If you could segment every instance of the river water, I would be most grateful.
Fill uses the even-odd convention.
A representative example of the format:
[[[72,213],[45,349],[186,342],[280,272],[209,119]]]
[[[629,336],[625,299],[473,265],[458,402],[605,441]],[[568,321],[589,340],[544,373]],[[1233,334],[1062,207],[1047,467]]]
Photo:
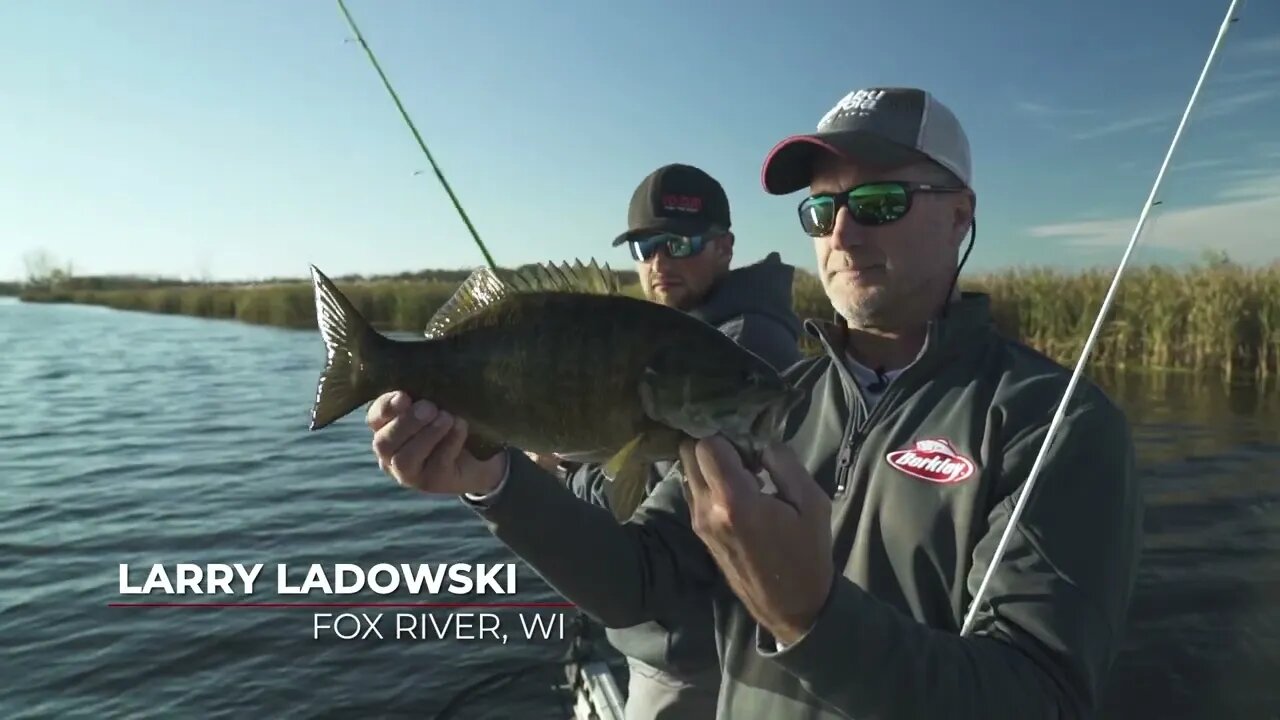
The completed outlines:
[[[150,608],[108,606],[112,602],[150,600],[211,601],[210,595],[163,598],[119,595],[119,565],[131,565],[131,584],[140,585],[154,563],[265,563],[252,600],[298,601],[275,593],[275,565],[288,563],[292,585],[301,584],[308,565],[517,561],[456,500],[426,498],[399,488],[375,466],[360,411],[317,434],[305,430],[323,353],[318,335],[228,322],[121,312],[91,307],[26,305],[0,298],[0,671],[0,717],[298,717],[434,717],[462,687],[492,673],[561,654],[563,641],[522,635],[520,617],[554,618],[558,610],[493,610],[511,641],[313,639],[315,612],[420,612],[402,609]],[[1280,718],[1280,391],[1172,376],[1159,380],[1124,375],[1105,382],[1135,423],[1147,496],[1147,547],[1128,639],[1109,691],[1106,718]],[[457,718],[566,717],[550,690],[551,670],[482,690],[481,699],[460,708]],[[559,601],[529,570],[519,566],[515,602]],[[394,630],[395,618],[380,623],[384,635]]]

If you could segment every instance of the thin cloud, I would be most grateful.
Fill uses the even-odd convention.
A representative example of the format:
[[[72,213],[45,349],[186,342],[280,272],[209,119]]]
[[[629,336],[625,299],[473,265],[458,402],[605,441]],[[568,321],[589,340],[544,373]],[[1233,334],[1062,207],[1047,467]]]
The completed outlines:
[[[1117,134],[1142,130],[1153,131],[1173,128],[1181,117],[1183,110],[1182,106],[1155,112],[1144,112],[1120,117],[1101,124],[1071,132],[1070,137],[1077,141],[1091,140]],[[1240,112],[1280,97],[1280,83],[1272,83],[1260,88],[1207,97],[1193,111],[1191,121],[1208,118],[1220,118]],[[1058,108],[1039,102],[1023,100],[1014,104],[1018,110],[1042,121],[1047,126],[1052,125],[1051,121],[1073,118],[1089,118],[1105,115],[1104,111],[1094,108]],[[1280,78],[1280,69],[1266,68],[1267,77]],[[1238,73],[1237,79],[1244,76]]]
[[[1280,96],[1280,87],[1269,87],[1242,93],[1238,93],[1215,99],[1206,104],[1201,113],[1201,117],[1222,117],[1246,109],[1253,105],[1259,104]]]
[[[1280,53],[1280,35],[1275,35],[1269,37],[1257,38],[1241,42],[1237,46],[1238,51],[1243,54],[1254,55],[1262,55],[1276,53]]]
[[[1253,167],[1249,168],[1237,168],[1226,171],[1222,174],[1228,178],[1234,180],[1237,184],[1252,183],[1256,182],[1261,179],[1269,178],[1277,172],[1275,168],[1263,167]]]
[[[1084,116],[1097,116],[1101,111],[1093,109],[1070,107],[1072,108],[1056,107],[1041,102],[1026,100],[1015,101],[1015,108],[1024,113],[1031,115],[1043,117]]]
[[[1153,129],[1165,127],[1174,121],[1174,117],[1168,112],[1161,112],[1134,116],[1113,121],[1085,131],[1073,133],[1072,137],[1076,140],[1088,140],[1124,132],[1142,129]]]
[[[1223,250],[1235,260],[1247,263],[1270,263],[1280,257],[1280,178],[1280,171],[1271,168],[1254,170],[1257,174],[1246,180],[1243,176],[1217,194],[1216,203],[1187,208],[1162,210],[1151,213],[1138,247],[1152,247],[1196,254],[1205,249]],[[1123,248],[1131,237],[1138,218],[1136,214],[1130,216],[1100,220],[1046,224],[1030,228],[1028,232],[1031,237],[1058,239],[1068,246],[1084,248]]]
[[[1036,125],[1054,134],[1067,134],[1069,130],[1063,123],[1073,121],[1078,122],[1082,119],[1092,118],[1100,114],[1098,110],[1072,107],[1057,107],[1039,101],[1026,99],[1013,102],[1015,111],[1029,118]]]
[[[1250,70],[1227,72],[1222,73],[1218,78],[1221,82],[1230,84],[1247,83],[1263,81],[1275,79],[1280,79],[1280,67],[1264,67]]]
[[[1136,219],[1115,219],[1084,221],[1042,225],[1029,228],[1028,233],[1031,237],[1044,238],[1060,238],[1066,240],[1066,244],[1084,246],[1118,246],[1123,244],[1131,233],[1136,221]]]
[[[1273,170],[1264,173],[1260,172],[1245,180],[1234,184],[1222,190],[1217,197],[1221,199],[1231,200],[1236,199],[1262,199],[1280,197],[1280,174]],[[1280,247],[1274,253],[1280,258]],[[1241,176],[1246,171],[1242,171]]]
[[[1204,158],[1206,159],[1195,160],[1178,163],[1174,163],[1171,167],[1172,170],[1185,171],[1187,170],[1220,167],[1230,164],[1234,160],[1222,158]]]
[[[1030,101],[1015,101],[1015,108],[1020,111],[1027,114],[1041,116],[1051,116],[1055,113],[1052,108],[1044,104]]]
[[[1262,158],[1271,158],[1280,159],[1280,141],[1267,141],[1256,144],[1255,150]]]

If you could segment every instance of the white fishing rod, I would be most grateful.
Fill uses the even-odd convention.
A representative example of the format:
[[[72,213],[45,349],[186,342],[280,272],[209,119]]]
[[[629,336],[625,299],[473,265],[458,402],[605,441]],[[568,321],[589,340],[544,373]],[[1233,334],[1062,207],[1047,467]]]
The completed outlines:
[[[963,637],[970,632],[989,584],[1004,554],[1037,479],[1051,443],[1065,415],[1065,411],[1102,328],[1125,269],[1153,205],[1163,179],[1206,78],[1230,26],[1238,19],[1235,15],[1238,6],[1243,4],[1243,0],[1232,0],[1203,68],[1193,90],[1128,244],[1061,400],[1004,532],[994,552],[989,566],[971,604],[960,633]]]

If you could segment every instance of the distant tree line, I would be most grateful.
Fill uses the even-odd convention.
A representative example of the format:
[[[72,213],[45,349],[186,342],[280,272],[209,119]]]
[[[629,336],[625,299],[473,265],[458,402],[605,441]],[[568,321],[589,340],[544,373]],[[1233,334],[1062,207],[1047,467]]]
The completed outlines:
[[[179,278],[125,274],[119,275],[75,275],[71,261],[61,261],[47,250],[35,250],[24,255],[25,277],[21,282],[0,282],[0,295],[41,295],[79,291],[142,290],[181,287],[246,287],[288,285],[311,282],[307,277],[274,277],[257,280],[184,280]],[[335,281],[343,283],[361,283],[395,281],[457,284],[462,282],[475,268],[459,269],[430,269],[382,275],[351,274],[332,277]],[[638,282],[638,276],[634,270],[611,268],[625,285]],[[514,269],[521,270],[533,266],[527,263]]]

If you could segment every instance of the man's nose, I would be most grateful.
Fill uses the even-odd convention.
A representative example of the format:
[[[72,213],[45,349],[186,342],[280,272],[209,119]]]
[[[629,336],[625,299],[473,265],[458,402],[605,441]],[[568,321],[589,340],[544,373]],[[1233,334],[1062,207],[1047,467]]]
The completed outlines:
[[[837,212],[831,235],[827,238],[832,249],[846,249],[862,245],[866,241],[865,234],[867,229],[854,221],[848,208],[840,207]]]
[[[650,258],[650,263],[653,268],[659,270],[669,267],[673,262],[673,258],[670,257],[665,244],[660,244],[654,250]]]

